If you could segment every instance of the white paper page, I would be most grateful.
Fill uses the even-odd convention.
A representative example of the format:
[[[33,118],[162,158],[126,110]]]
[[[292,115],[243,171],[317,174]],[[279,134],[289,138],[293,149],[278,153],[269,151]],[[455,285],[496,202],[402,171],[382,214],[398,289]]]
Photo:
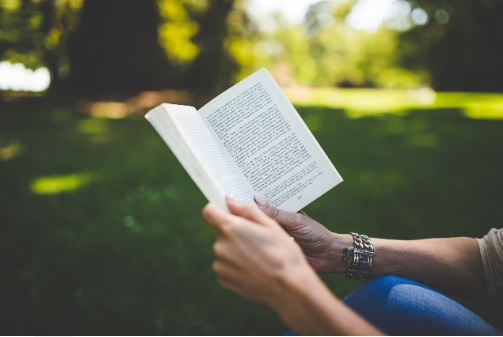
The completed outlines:
[[[292,105],[266,69],[261,69],[223,93],[199,110],[220,144],[224,147],[243,177],[247,180],[254,192],[263,195],[271,205],[287,211],[298,211],[316,199],[342,181],[339,174]]]
[[[208,200],[218,205],[223,209],[227,209],[224,199],[225,195],[231,195],[246,202],[253,202],[253,197],[248,188],[241,183],[241,178],[206,126],[201,117],[193,107],[171,104],[164,104],[149,112],[146,117],[162,137],[185,169]]]

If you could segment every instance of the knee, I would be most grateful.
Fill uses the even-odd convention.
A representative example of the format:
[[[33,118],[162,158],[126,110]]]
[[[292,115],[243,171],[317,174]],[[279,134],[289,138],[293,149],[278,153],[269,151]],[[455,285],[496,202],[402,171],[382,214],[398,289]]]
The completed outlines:
[[[402,277],[389,275],[370,279],[364,283],[343,300],[347,305],[385,332],[391,334],[406,335],[412,332],[421,335],[445,335],[449,334],[460,335],[474,334],[478,335],[497,332],[494,328],[467,309],[448,297],[433,289],[411,280]]]
[[[392,275],[387,275],[370,279],[365,282],[346,297],[343,302],[370,322],[389,334],[394,328],[400,324],[396,319],[402,315],[403,306],[407,301],[407,292],[413,291],[417,282],[415,282],[403,277]]]
[[[342,301],[349,302],[348,305],[353,302],[362,300],[368,303],[381,303],[387,301],[390,293],[397,285],[404,284],[408,284],[413,282],[403,277],[394,275],[387,275],[369,279],[357,288]]]
[[[382,276],[379,276],[368,280],[362,285],[382,292],[383,291],[388,292],[396,286],[402,284],[412,284],[416,282],[410,280],[404,277],[395,275],[386,275]]]

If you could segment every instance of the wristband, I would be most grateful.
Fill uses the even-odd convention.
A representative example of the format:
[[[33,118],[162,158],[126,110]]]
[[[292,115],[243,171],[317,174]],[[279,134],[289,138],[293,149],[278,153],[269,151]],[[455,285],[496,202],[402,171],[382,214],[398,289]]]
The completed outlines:
[[[353,259],[350,266],[347,271],[344,275],[344,277],[352,279],[362,279],[366,278],[368,274],[372,269],[374,257],[375,257],[374,248],[372,244],[371,238],[366,235],[362,235],[352,232],[348,234],[353,236],[354,247],[353,254]]]

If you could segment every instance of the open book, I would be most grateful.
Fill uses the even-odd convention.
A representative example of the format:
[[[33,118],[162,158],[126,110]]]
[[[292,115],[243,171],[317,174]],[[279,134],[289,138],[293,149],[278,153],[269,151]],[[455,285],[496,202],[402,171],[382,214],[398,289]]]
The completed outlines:
[[[209,102],[198,111],[194,107],[174,104],[161,104],[147,113],[145,117],[158,132],[207,199],[226,210],[225,195],[231,195],[238,200],[253,203],[254,194],[260,194],[273,206],[286,211],[298,211],[341,182],[341,177],[293,106],[267,70],[261,69],[227,90]]]

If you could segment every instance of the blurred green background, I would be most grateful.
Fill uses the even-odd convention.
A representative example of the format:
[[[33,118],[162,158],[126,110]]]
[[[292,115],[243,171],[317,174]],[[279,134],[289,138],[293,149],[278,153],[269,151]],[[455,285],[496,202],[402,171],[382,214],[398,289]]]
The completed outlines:
[[[346,181],[305,209],[310,215],[335,232],[359,231],[375,237],[406,239],[442,236],[482,236],[492,227],[501,227],[503,173],[503,2],[498,0],[470,1],[440,0],[409,1],[393,0],[386,17],[377,29],[361,29],[351,24],[351,16],[369,4],[366,0],[320,1],[309,6],[302,22],[292,22],[281,12],[252,15],[253,0],[106,0],[0,0],[0,331],[4,334],[41,335],[281,335],[287,328],[271,310],[250,303],[220,288],[212,270],[214,232],[201,220],[200,211],[206,201],[163,142],[142,116],[148,109],[164,101],[198,106],[259,67],[269,68]],[[478,299],[458,299],[503,331],[501,296]],[[359,284],[334,275],[322,276],[337,296],[343,297]]]

